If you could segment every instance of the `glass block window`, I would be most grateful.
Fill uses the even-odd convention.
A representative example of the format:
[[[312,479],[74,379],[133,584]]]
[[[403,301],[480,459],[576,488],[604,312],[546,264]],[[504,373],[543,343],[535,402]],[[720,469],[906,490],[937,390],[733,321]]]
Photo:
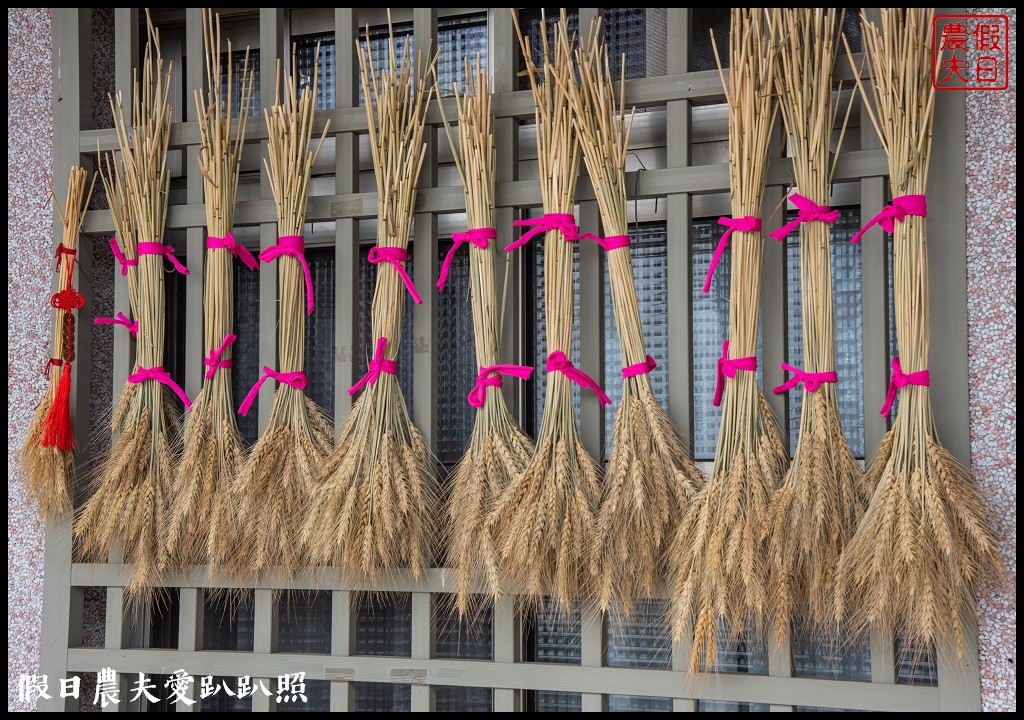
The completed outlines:
[[[388,67],[388,55],[390,44],[389,28],[386,24],[369,27],[369,43],[375,71],[379,72]],[[396,62],[400,71],[402,64],[402,55],[406,37],[409,37],[409,53],[415,62],[415,48],[413,36],[413,22],[394,23],[392,27],[395,44]],[[358,105],[363,107],[366,103],[361,82],[358,78]],[[361,47],[366,48],[367,38],[366,28],[362,28],[359,35]]]
[[[241,698],[237,697],[239,682],[239,677],[213,676],[212,681],[215,691],[207,697],[200,700],[200,712],[252,712],[252,697]],[[195,682],[200,683],[201,681],[198,677]]]
[[[231,56],[226,52],[221,53],[221,102],[230,102],[233,117],[237,118],[241,108],[244,94],[244,89],[241,81],[245,67],[246,55],[245,49],[232,48]],[[254,73],[252,84],[249,112],[250,117],[261,116],[260,80],[260,52],[258,48],[250,48],[248,58],[249,67]],[[228,86],[228,69],[230,65],[232,71],[230,89]],[[230,90],[230,99],[228,96]]]
[[[796,624],[793,643],[794,667],[794,676],[838,680],[871,682],[871,673],[870,641],[867,633],[857,637],[824,637],[809,631]]]
[[[317,110],[335,109],[336,105],[336,61],[335,34],[331,32],[297,36],[293,38],[295,53],[299,92],[305,87],[312,83],[316,59],[316,49],[319,42],[320,48],[316,106]]]
[[[519,10],[519,25],[521,30],[528,39],[534,62],[540,67],[543,65],[543,50],[542,19],[541,8],[524,8]],[[560,11],[558,7],[543,9],[545,14],[543,21],[545,21],[544,32],[547,38],[549,51],[553,56],[554,32],[554,27],[560,18]],[[579,8],[566,8],[567,14],[568,31],[570,35],[579,33]],[[519,88],[525,90],[530,89],[530,79],[526,76],[520,76],[519,81]],[[520,71],[525,70],[526,66],[524,60],[520,58]]]
[[[906,643],[901,635],[897,635],[895,642],[895,652],[897,660],[897,683],[902,684],[929,687],[933,687],[938,685],[937,659],[934,647]]]
[[[333,416],[335,387],[334,341],[335,321],[336,267],[335,252],[333,248],[307,250],[305,255],[312,279],[315,302],[314,312],[306,317],[305,350],[304,368],[307,378],[306,394],[329,416]]]
[[[448,94],[455,82],[461,88],[465,88],[464,58],[468,58],[472,66],[478,53],[482,67],[487,67],[488,41],[487,14],[485,12],[462,15],[439,19],[437,28],[438,48],[440,52],[437,65],[438,81],[443,94]]]
[[[840,415],[845,435],[855,456],[863,458],[865,450],[864,431],[863,326],[861,250],[849,240],[860,228],[860,213],[858,208],[842,208],[838,221],[831,225],[831,262],[835,327],[835,369],[839,377],[837,385]],[[802,296],[800,274],[799,233],[793,233],[786,239],[787,267],[787,300],[788,304],[787,363],[803,369]],[[789,391],[789,414],[788,423],[791,453],[795,453],[798,440],[803,397],[803,385]],[[796,212],[790,212],[787,220],[795,220]]]
[[[376,593],[360,599],[356,613],[355,632],[355,655],[403,656],[411,656],[412,623],[411,593]],[[357,712],[410,712],[411,702],[410,686],[387,683],[361,683],[355,683],[355,708]]]
[[[715,54],[711,41],[711,32],[713,32],[723,67],[729,67],[729,54],[728,47],[730,31],[730,7],[713,7],[709,8],[691,8],[691,38],[689,68],[691,72],[717,70]]]
[[[411,690],[409,685],[401,685],[390,683],[362,682],[355,684],[355,712],[411,712]]]
[[[894,236],[890,233],[885,233],[886,251],[887,296],[888,350],[888,360],[886,364],[886,378],[891,375],[891,362],[899,353],[896,326],[895,311],[895,306],[893,254],[894,250]],[[889,416],[890,422],[897,417],[899,404],[900,393],[896,393]],[[885,391],[883,387],[877,396],[881,397]]]
[[[253,651],[254,635],[254,594],[249,590],[240,598],[230,595],[220,594],[212,597],[209,591],[205,595],[203,614],[203,649],[210,650]]]
[[[639,224],[630,228],[632,244],[630,251],[646,350],[659,363],[650,376],[655,399],[666,408],[668,403],[668,345],[667,300],[668,277],[666,227],[664,222]],[[605,429],[606,460],[610,453],[615,415],[623,393],[622,362],[610,286],[607,262],[604,269],[604,301],[603,310],[605,367],[604,371],[603,388],[614,404],[604,413]]]
[[[368,262],[370,246],[362,246],[360,253],[359,278],[359,341],[356,351],[358,360],[356,377],[361,377],[367,371],[368,363],[374,352],[377,338],[371,337],[371,307],[376,286],[377,266]],[[413,412],[413,312],[415,304],[410,295],[406,292],[406,303],[402,321],[402,333],[397,360],[398,368],[398,378],[410,416]],[[405,267],[409,275],[413,277],[413,250],[410,242],[408,258]]]
[[[667,67],[667,12],[665,8],[646,8],[627,7],[623,8],[605,8],[603,14],[605,39],[608,46],[609,69],[614,79],[621,77],[622,60],[625,54],[626,78],[630,79],[665,74]]]
[[[259,273],[252,271],[242,263],[236,262],[234,266],[234,333],[238,339],[232,345],[232,366],[231,371],[233,402],[237,408],[261,375],[259,356]],[[246,444],[254,444],[258,438],[259,398],[257,398],[250,412],[245,416],[236,413],[235,418],[241,434]]]
[[[581,636],[582,626],[580,609],[576,609],[567,617],[552,600],[546,599],[537,604],[532,618],[533,624],[528,636],[527,658],[535,662],[579,665],[581,661]],[[581,693],[575,692],[531,691],[527,693],[527,707],[533,712],[581,712],[582,700]]]
[[[179,386],[185,387],[186,365],[186,276],[178,272],[165,272],[163,276],[165,289],[164,348],[164,367]],[[177,260],[184,265],[187,265],[184,253],[176,253]],[[169,236],[165,242],[173,244]]]
[[[307,678],[304,682],[307,701],[304,703],[300,700],[294,703],[277,703],[275,698],[271,699],[274,713],[287,712],[330,712],[330,681],[324,680],[311,680]],[[273,687],[268,688],[276,694],[277,689],[275,682]]]
[[[435,596],[438,607],[435,624],[435,657],[440,658],[455,658],[479,660],[493,660],[493,609],[489,605],[481,610],[472,620],[460,621],[456,612],[447,610],[451,607],[452,596]],[[440,712],[492,712],[492,688],[451,686],[437,686],[435,690],[435,711]]]
[[[666,613],[666,602],[662,600],[645,600],[637,604],[628,619],[610,612],[607,616],[605,626],[605,637],[606,665],[610,667],[624,667],[650,669],[669,669],[671,665],[671,632]],[[608,712],[672,712],[672,698],[613,694],[608,694],[607,699]]]
[[[476,409],[469,405],[467,397],[475,382],[477,366],[469,280],[470,254],[463,248],[455,254],[451,263],[444,291],[437,294],[437,337],[438,347],[437,378],[438,382],[437,445],[438,460],[449,465],[459,461],[469,441],[476,415]],[[451,238],[438,242],[438,268],[452,246]]]
[[[292,591],[282,593],[278,603],[278,652],[289,653],[330,654],[331,650],[332,604],[332,594],[328,591]]]
[[[711,672],[737,674],[768,675],[768,652],[765,645],[756,641],[748,633],[734,634],[720,621],[717,636],[717,661],[714,667],[707,670]],[[769,704],[700,700],[698,704],[698,712],[769,712]]]

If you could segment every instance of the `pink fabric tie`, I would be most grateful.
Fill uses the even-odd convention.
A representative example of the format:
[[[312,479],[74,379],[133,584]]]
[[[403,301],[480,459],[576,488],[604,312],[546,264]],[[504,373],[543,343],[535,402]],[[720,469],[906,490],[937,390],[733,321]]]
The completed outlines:
[[[756,357],[749,357],[733,359],[728,358],[729,340],[724,340],[722,355],[717,362],[717,372],[716,387],[713,400],[713,406],[719,406],[724,392],[725,378],[735,378],[738,371],[756,371],[757,367]]]
[[[128,267],[134,267],[138,265],[138,259],[133,259],[129,260],[121,251],[116,237],[111,237],[109,240],[110,247],[115,258],[119,263],[121,267],[121,275],[126,276],[128,271]]]
[[[177,271],[185,275],[189,275],[189,271],[185,266],[180,263],[174,255],[174,246],[156,242],[139,242],[137,246],[137,253],[139,256],[146,255],[162,255],[166,257]]]
[[[546,366],[547,372],[560,372],[573,382],[587,388],[594,390],[597,394],[601,405],[610,405],[611,401],[608,397],[593,379],[574,366],[562,351],[554,351],[547,357]]]
[[[836,383],[838,379],[837,373],[833,371],[813,373],[810,373],[798,368],[791,366],[786,363],[781,363],[782,369],[793,374],[793,376],[781,385],[774,388],[773,393],[780,394],[794,388],[801,383],[803,383],[807,392],[813,393],[819,388],[822,383]]]
[[[398,273],[415,303],[421,304],[422,300],[417,292],[412,280],[406,271],[404,265],[408,256],[407,250],[403,248],[374,246],[369,253],[368,261],[372,264],[388,263],[392,265]]]
[[[654,370],[657,364],[654,358],[647,354],[645,361],[628,366],[622,369],[622,376],[624,379],[635,376],[649,373]]]
[[[180,386],[175,383],[167,371],[161,366],[149,368],[139,367],[137,371],[128,377],[128,383],[138,384],[149,380],[153,380],[169,387],[182,401],[187,409],[191,411],[191,403],[184,391]]]
[[[208,249],[226,249],[245,264],[251,270],[256,270],[258,267],[258,262],[249,250],[235,240],[231,232],[228,232],[223,238],[208,236],[205,244]]]
[[[246,416],[257,396],[262,385],[269,379],[273,379],[279,382],[299,390],[305,389],[307,382],[306,375],[302,372],[294,372],[280,373],[275,371],[269,367],[264,366],[262,375],[253,386],[243,401],[238,411],[241,415]]]
[[[208,379],[213,378],[217,368],[229,368],[233,365],[231,359],[220,360],[220,357],[227,347],[237,339],[236,335],[228,333],[219,347],[211,350],[209,354],[204,360],[204,364],[210,368],[204,376]]]
[[[598,245],[607,252],[616,249],[631,247],[631,241],[629,235],[620,235],[618,236],[609,236],[602,239],[600,238],[594,238]]]
[[[887,205],[854,235],[850,242],[857,243],[872,225],[879,224],[886,233],[894,233],[895,222],[902,222],[908,216],[927,217],[927,211],[926,195],[906,195],[893,198],[891,204]]]
[[[376,348],[374,356],[370,360],[368,366],[368,372],[354,385],[348,390],[348,394],[352,396],[367,384],[375,384],[378,378],[381,373],[396,375],[398,371],[396,362],[385,358],[384,353],[388,340],[384,337],[380,337],[377,341]]]
[[[452,233],[453,244],[443,261],[437,285],[439,291],[443,291],[449,271],[450,265],[460,245],[468,242],[483,250],[487,249],[489,240],[494,240],[497,236],[496,229],[491,227],[485,228],[473,228],[464,233]]]
[[[826,206],[820,206],[804,196],[794,192],[788,199],[798,208],[797,217],[771,233],[768,236],[782,242],[790,233],[798,229],[800,224],[814,222],[832,223],[838,220],[839,215],[838,210],[834,210]]]
[[[885,416],[889,415],[898,390],[909,385],[930,386],[930,375],[928,370],[923,370],[910,373],[903,373],[898,355],[891,360],[892,372],[888,389],[884,403],[880,411],[881,415]]]
[[[703,287],[703,292],[708,293],[710,289],[712,278],[723,253],[727,245],[729,237],[732,232],[759,232],[762,228],[761,219],[751,216],[744,216],[739,218],[719,217],[718,224],[727,228],[720,240],[714,252]]]
[[[314,310],[313,284],[309,268],[304,256],[304,236],[280,236],[277,244],[266,249],[259,254],[259,259],[267,264],[283,255],[288,255],[296,258],[302,267],[304,273],[307,293],[307,314],[311,314]]]
[[[501,375],[505,375],[519,378],[525,380],[529,379],[533,371],[533,367],[507,364],[481,367],[477,377],[476,384],[469,394],[468,401],[470,405],[476,408],[480,408],[484,406],[486,399],[486,387],[503,387]]]
[[[112,318],[101,317],[93,319],[95,324],[104,325],[122,325],[127,329],[133,338],[137,335],[139,327],[138,321],[132,321],[119,311],[116,316]]]
[[[527,227],[531,228],[517,240],[505,247],[505,251],[509,252],[525,244],[536,235],[551,230],[556,230],[561,233],[566,241],[573,241],[583,239],[592,239],[602,243],[601,238],[590,233],[580,234],[580,229],[576,223],[574,215],[563,213],[545,213],[542,217],[515,221],[512,224],[517,227]]]

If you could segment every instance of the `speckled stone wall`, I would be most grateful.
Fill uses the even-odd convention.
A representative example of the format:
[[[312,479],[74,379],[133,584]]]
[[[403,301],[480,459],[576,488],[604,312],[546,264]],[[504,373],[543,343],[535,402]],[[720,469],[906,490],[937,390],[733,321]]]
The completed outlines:
[[[995,524],[1007,573],[983,589],[978,622],[984,709],[1016,711],[1016,275],[1016,10],[974,8],[971,13],[1009,15],[1011,24],[1011,88],[1004,92],[967,92],[967,219],[969,356],[972,467]],[[37,361],[48,352],[37,338],[48,337],[48,315],[39,311],[48,301],[51,272],[51,215],[44,184],[52,165],[51,39],[50,12],[46,9],[9,9],[9,245],[20,249],[8,257],[9,307],[9,509],[8,514],[9,710],[31,710],[32,706],[17,702],[17,675],[38,671],[43,555],[43,527],[25,491],[24,479],[16,453],[23,441],[35,402],[46,389]],[[111,9],[96,9],[93,37],[109,41],[94,43],[94,107],[97,127],[110,127],[109,110],[105,100],[113,70]],[[105,411],[111,401],[109,366],[111,332],[94,332],[93,413]],[[98,314],[112,314],[112,265],[108,254],[95,249],[94,294]],[[91,592],[86,600],[85,645],[100,645],[103,637],[103,592]]]

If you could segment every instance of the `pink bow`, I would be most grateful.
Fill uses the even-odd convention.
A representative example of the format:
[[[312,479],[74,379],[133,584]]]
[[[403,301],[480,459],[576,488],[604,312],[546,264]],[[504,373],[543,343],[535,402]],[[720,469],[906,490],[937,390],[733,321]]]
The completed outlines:
[[[513,221],[513,225],[519,227],[532,227],[517,240],[505,247],[505,251],[509,252],[525,244],[536,235],[551,230],[556,230],[560,232],[566,241],[573,241],[583,239],[592,239],[601,243],[601,238],[590,233],[580,234],[580,230],[575,221],[574,215],[563,213],[545,213],[542,217],[537,218]]]
[[[348,394],[352,396],[360,389],[368,383],[375,384],[381,372],[382,373],[397,375],[398,370],[396,362],[392,360],[384,358],[384,353],[388,340],[384,337],[380,337],[377,341],[376,348],[374,356],[370,360],[368,366],[368,372],[354,385],[348,390]]]
[[[128,267],[135,267],[138,263],[138,259],[132,259],[130,260],[124,256],[119,247],[116,237],[111,237],[109,240],[110,247],[115,258],[121,266],[121,275],[126,276],[128,271]]]
[[[481,367],[477,377],[476,384],[469,394],[468,401],[470,405],[476,408],[480,408],[484,406],[486,399],[486,387],[502,387],[501,374],[515,377],[525,380],[529,379],[533,371],[533,367],[505,364]]]
[[[624,379],[638,375],[650,373],[657,365],[655,359],[648,354],[645,361],[628,366],[622,369],[622,376]]]
[[[258,267],[258,263],[249,250],[237,242],[230,231],[222,238],[207,236],[206,245],[207,249],[226,249],[232,254],[239,259],[251,270],[256,270]]]
[[[788,198],[798,209],[797,217],[780,228],[770,233],[769,237],[781,241],[787,237],[790,233],[798,229],[800,224],[814,222],[832,223],[838,220],[839,215],[838,210],[831,209],[827,206],[819,206],[809,199],[795,192]]]
[[[137,253],[139,256],[146,255],[162,255],[166,257],[177,271],[185,275],[189,275],[189,271],[185,266],[180,263],[174,255],[174,246],[156,242],[139,242],[137,246]]]
[[[212,379],[217,368],[229,368],[233,365],[231,359],[220,360],[220,357],[227,347],[237,339],[236,335],[228,333],[219,347],[211,350],[209,354],[204,360],[204,364],[210,368],[204,376],[208,379]]]
[[[850,242],[857,243],[866,232],[875,224],[879,224],[886,233],[894,233],[895,223],[904,221],[906,216],[927,217],[927,211],[926,195],[906,195],[893,198],[891,204],[887,205],[854,235]]]
[[[132,321],[119,311],[116,316],[112,318],[101,317],[93,319],[95,324],[104,325],[123,325],[129,332],[132,337],[136,337],[139,327],[138,321]]]
[[[473,228],[464,233],[452,233],[453,244],[443,261],[437,285],[439,291],[443,290],[451,263],[457,251],[461,244],[468,242],[483,250],[487,249],[489,240],[497,239],[496,228],[487,228]]]
[[[416,290],[412,280],[407,273],[403,264],[407,260],[408,254],[405,248],[373,246],[369,253],[368,261],[372,264],[390,263],[399,274],[415,303],[421,304],[422,300]]]
[[[247,414],[256,398],[261,387],[269,379],[273,379],[279,382],[300,390],[305,389],[307,382],[306,375],[302,372],[295,372],[279,373],[264,365],[262,375],[253,386],[243,401],[238,411],[243,417]]]
[[[148,380],[153,380],[157,382],[168,386],[182,401],[187,409],[191,410],[191,403],[184,391],[180,386],[175,383],[167,371],[161,366],[158,366],[149,368],[139,367],[135,373],[131,375],[127,379],[129,383],[138,384]]]
[[[930,375],[928,370],[923,370],[910,373],[904,373],[901,367],[898,355],[891,360],[892,372],[885,401],[879,413],[884,416],[889,415],[898,390],[908,385],[925,386],[930,386]]]
[[[629,235],[620,235],[618,236],[609,236],[605,238],[594,238],[597,243],[607,252],[616,249],[630,247],[631,243]]]
[[[713,275],[728,242],[729,237],[733,231],[744,232],[759,232],[762,228],[762,223],[760,219],[753,216],[744,216],[739,218],[719,217],[718,224],[728,228],[722,236],[714,252],[704,284],[703,293],[709,292]]]
[[[313,284],[309,268],[304,256],[304,236],[280,236],[277,244],[268,248],[260,253],[258,257],[262,262],[269,263],[283,255],[287,255],[295,257],[301,265],[305,276],[307,295],[307,314],[311,314],[314,309]]]
[[[724,340],[722,355],[717,362],[717,372],[716,387],[712,404],[716,407],[720,405],[724,390],[725,378],[735,378],[738,371],[756,371],[757,367],[756,357],[749,357],[733,359],[728,358],[729,340]]]
[[[807,392],[813,393],[819,388],[822,383],[836,383],[838,380],[837,372],[833,371],[810,373],[798,368],[791,366],[786,363],[782,363],[781,368],[788,372],[793,373],[793,376],[781,385],[774,388],[773,393],[779,394],[787,391],[795,387],[802,382]]]
[[[549,373],[557,371],[566,376],[569,380],[587,388],[592,389],[597,393],[601,405],[610,405],[611,401],[594,380],[577,368],[573,364],[562,351],[554,351],[548,357],[546,363],[546,369]]]

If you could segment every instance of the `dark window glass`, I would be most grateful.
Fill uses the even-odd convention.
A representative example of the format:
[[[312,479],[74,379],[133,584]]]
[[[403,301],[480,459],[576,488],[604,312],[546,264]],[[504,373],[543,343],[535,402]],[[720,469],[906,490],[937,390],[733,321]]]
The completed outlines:
[[[200,712],[252,712],[252,697],[239,698],[237,695],[239,687],[239,678],[231,676],[212,676],[211,680],[212,684],[207,697],[201,698],[202,689],[202,677],[196,677],[197,690]],[[275,690],[268,686],[268,690]]]
[[[906,643],[902,636],[897,635],[895,643],[895,649],[897,661],[897,683],[911,685],[933,687],[938,685],[937,659],[934,647]]]
[[[723,67],[729,67],[730,7],[715,7],[711,8],[691,8],[691,40],[689,66],[690,72],[714,70],[718,68],[711,39],[711,31],[713,33]]]
[[[208,592],[205,597],[203,615],[203,650],[213,650],[252,651],[254,638],[254,595],[252,591],[247,591],[240,598],[226,590],[215,596]]]
[[[389,29],[387,25],[369,27],[369,45],[375,72],[379,73],[388,67],[388,55],[390,46],[389,35]],[[415,62],[415,51],[413,35],[413,22],[392,24],[397,69],[401,71],[405,44],[405,37],[409,38],[408,56]],[[358,103],[361,107],[366,104],[361,78],[358,83]],[[366,49],[367,35],[365,27],[360,32],[360,46]]]
[[[235,262],[234,267],[234,324],[234,333],[238,338],[232,346],[232,388],[234,407],[239,406],[261,375],[261,366],[259,360],[259,273],[251,270],[241,262]],[[259,400],[258,396],[246,417],[236,413],[235,417],[241,434],[247,444],[254,444],[258,437]]]
[[[327,680],[304,679],[306,702],[301,701],[284,703],[276,701],[277,687],[276,680],[272,678],[268,684],[268,688],[274,694],[271,700],[274,712],[330,712],[330,695],[331,683]],[[282,670],[283,674],[288,670]]]
[[[178,385],[184,388],[186,372],[186,321],[187,317],[186,284],[186,276],[178,272],[165,272],[163,276],[165,289],[164,346],[163,366]],[[187,266],[185,253],[176,253],[179,262]],[[174,244],[171,238],[172,232],[167,232],[168,238],[164,241],[170,244]],[[178,247],[184,247],[183,243]],[[166,263],[169,269],[170,264]]]
[[[603,13],[605,38],[608,48],[609,69],[614,79],[621,77],[621,70],[624,54],[627,79],[665,74],[667,66],[667,14],[665,8],[605,8]]]
[[[867,634],[852,638],[846,637],[834,637],[828,638],[805,630],[797,623],[794,632],[793,652],[794,658],[794,676],[826,679],[871,682],[871,673],[870,643]]]
[[[643,600],[636,604],[628,618],[611,613],[607,617],[605,625],[605,637],[606,665],[610,667],[622,667],[648,669],[669,669],[671,665],[671,633],[666,614],[666,602],[659,600]],[[673,707],[671,698],[616,694],[608,694],[607,699],[608,712],[671,712]]]
[[[332,603],[332,594],[328,591],[291,591],[282,593],[278,605],[278,652],[289,653],[331,654]]]
[[[542,34],[542,19],[541,8],[527,8],[519,10],[519,21],[520,29],[529,41],[529,45],[534,62],[539,68],[543,68],[543,55],[544,39],[546,35],[550,56],[554,56],[554,28],[560,17],[560,8],[544,8],[544,34]],[[579,8],[566,8],[568,31],[570,35],[579,33]],[[519,80],[519,89],[530,90],[530,79],[526,76],[521,76]],[[524,71],[526,67],[524,59],[520,57],[520,70]]]
[[[390,683],[359,682],[355,684],[355,712],[411,712],[411,690],[409,685],[401,685]]]
[[[465,248],[460,248],[451,261],[444,291],[437,294],[438,350],[437,374],[438,384],[437,399],[438,459],[445,464],[453,464],[459,461],[468,443],[476,415],[476,409],[469,405],[467,397],[475,382],[477,371],[477,363],[469,282],[470,254]],[[450,240],[438,242],[438,268],[452,245]]]
[[[333,32],[297,36],[293,38],[296,59],[297,77],[299,92],[312,83],[316,59],[316,51],[318,43],[320,48],[316,105],[317,110],[335,109],[336,105],[336,80],[335,37]]]
[[[245,49],[232,48],[230,59],[227,52],[221,53],[221,102],[231,101],[232,117],[237,118],[241,108],[245,89],[242,83],[243,72],[245,68],[246,58]],[[260,94],[260,52],[257,48],[249,50],[248,65],[253,74],[249,112],[249,117],[256,117],[261,115]],[[232,72],[230,89],[228,85],[228,70],[230,64]]]
[[[461,89],[465,87],[464,58],[468,58],[471,66],[479,53],[482,68],[487,66],[487,13],[476,13],[439,19],[437,30],[439,55],[437,66],[439,87],[448,92],[456,81]]]
[[[382,593],[360,599],[357,611],[356,624],[356,655],[387,656],[398,656],[407,657],[411,655],[411,634],[412,614],[410,593]]]
[[[577,608],[568,617],[551,599],[545,599],[536,605],[527,634],[527,660],[535,662],[579,665],[581,661],[581,611]],[[581,712],[582,697],[579,692],[527,691],[527,708],[534,712]]]
[[[329,416],[333,417],[335,386],[334,358],[335,296],[336,292],[335,253],[334,248],[306,250],[305,255],[313,282],[315,303],[314,312],[306,317],[305,350],[305,361],[304,368],[307,378],[306,394]]]

